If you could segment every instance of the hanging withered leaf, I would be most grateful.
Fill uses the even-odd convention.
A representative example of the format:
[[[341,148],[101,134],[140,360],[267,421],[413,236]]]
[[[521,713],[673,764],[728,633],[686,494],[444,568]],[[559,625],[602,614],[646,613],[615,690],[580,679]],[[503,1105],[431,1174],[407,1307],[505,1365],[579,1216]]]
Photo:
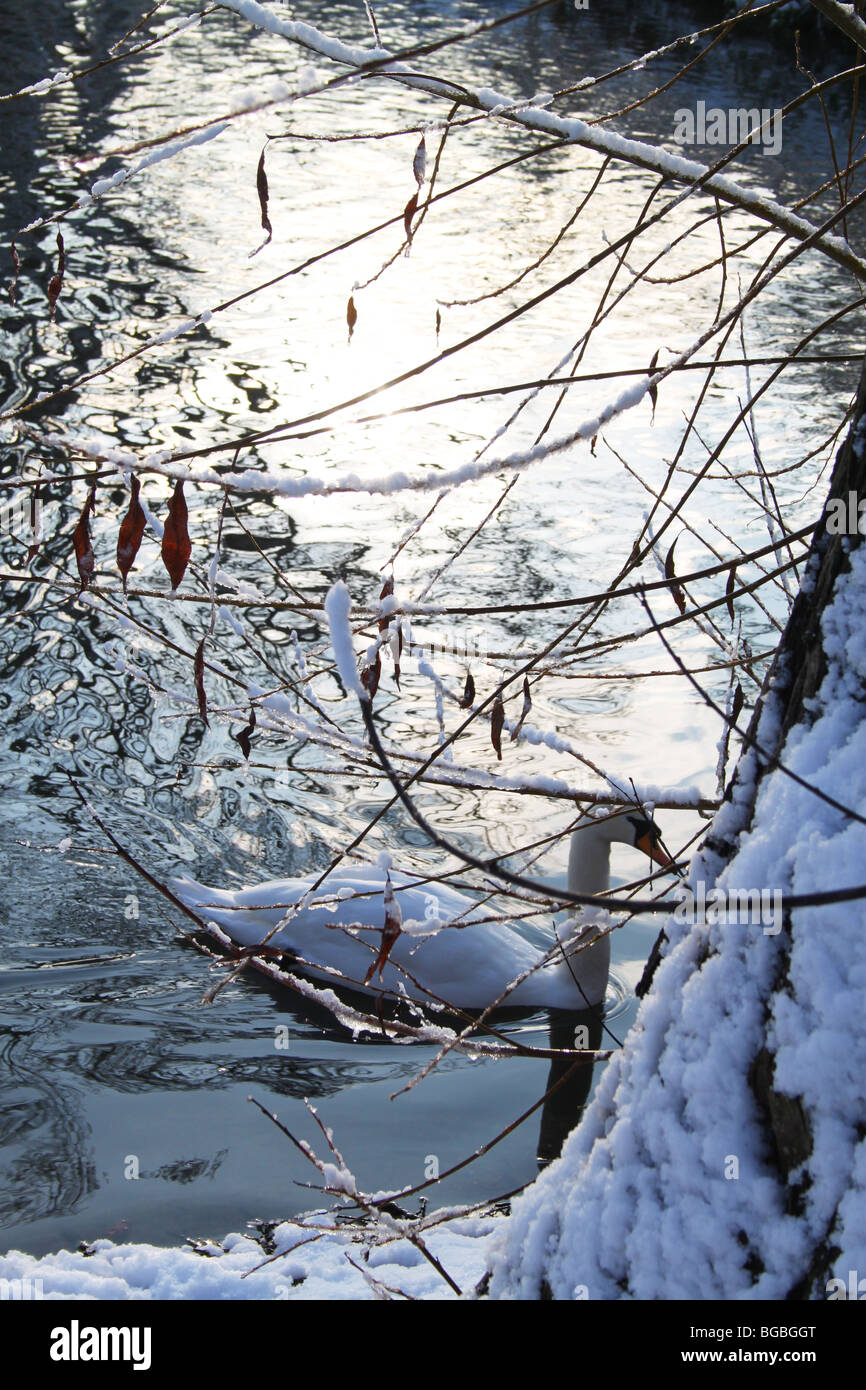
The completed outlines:
[[[733,600],[733,596],[735,588],[735,579],[737,567],[735,564],[730,567],[726,588],[726,603],[732,626],[735,622],[735,612]]]
[[[464,688],[463,696],[459,702],[459,708],[464,709],[468,709],[472,707],[475,699],[475,685],[471,672],[467,672]]]
[[[501,741],[501,736],[504,723],[504,707],[501,697],[498,693],[495,698],[491,716],[491,741],[499,760],[502,760]]]
[[[86,588],[93,576],[95,568],[95,559],[90,537],[89,520],[95,504],[95,488],[91,487],[73,534],[73,541],[79,575],[81,582],[79,593]]]
[[[424,182],[426,173],[426,145],[423,133],[416,149],[413,161],[413,174],[419,189],[420,189]]]
[[[20,262],[15,242],[11,242],[11,254],[13,265],[13,278],[9,285],[8,290],[11,304],[15,304],[15,293],[20,267]]]
[[[412,225],[412,220],[417,210],[418,204],[418,197],[416,192],[411,197],[407,203],[403,215],[405,234],[409,246],[411,246],[413,237]]]
[[[35,487],[31,489],[30,506],[30,541],[26,563],[28,567],[39,551],[41,539],[41,513],[40,500],[41,486],[38,482]]]
[[[654,416],[657,403],[658,393],[656,382],[650,382],[649,389],[649,393],[652,404],[652,411],[651,422],[654,421]],[[657,365],[659,354],[659,350],[657,349],[650,363],[648,371],[650,375],[655,371]]]
[[[738,680],[735,686],[730,717],[731,724],[735,725],[743,707],[744,701],[744,697],[741,685]]]
[[[669,583],[671,593],[681,615],[686,612],[686,602],[682,589],[677,580],[674,565],[674,552],[678,536],[671,546],[666,558],[664,568],[665,576]]]
[[[528,678],[524,676],[523,687],[523,704],[518,722],[512,731],[510,737],[511,741],[515,741],[519,735],[526,717],[532,706]]]
[[[380,593],[380,602],[394,593],[394,580],[392,575],[385,580]],[[390,621],[390,615],[385,615],[379,619],[378,629],[380,633],[384,631],[388,628]]]
[[[49,283],[47,293],[49,304],[51,322],[55,321],[56,304],[62,289],[65,270],[65,249],[62,235],[58,230],[57,237],[57,243],[58,253],[56,270]]]
[[[262,228],[267,234],[264,241],[249,254],[249,259],[258,254],[272,240],[272,228],[268,213],[269,192],[268,183],[265,167],[265,151],[263,147],[257,169],[256,183],[260,206]]]
[[[440,310],[437,306],[435,321],[435,333],[438,346],[442,320]]]
[[[373,663],[367,666],[362,670],[360,678],[362,685],[369,695],[372,700],[378,689],[381,673],[381,659],[379,651],[377,650]]]
[[[194,674],[199,713],[205,725],[209,728],[209,723],[207,715],[207,702],[204,684],[204,652],[206,637],[203,637],[197,647],[194,660]]]
[[[188,511],[183,491],[183,480],[178,479],[173,492],[162,538],[161,555],[171,581],[172,589],[177,590],[181,584],[191,553],[191,545],[187,529]]]
[[[400,659],[402,652],[403,641],[402,636],[402,629],[400,623],[395,623],[392,627],[389,639],[390,646],[394,667],[394,675],[398,691],[400,688],[400,678],[401,672]]]
[[[402,931],[402,912],[393,890],[389,874],[386,870],[386,877],[384,895],[385,919],[381,939],[381,945],[378,955],[369,968],[363,982],[368,985],[374,974],[378,971],[380,983],[382,982],[384,968],[394,944]]]
[[[598,436],[596,433],[591,440],[591,454],[594,458],[596,455],[596,447]]]
[[[250,706],[250,722],[238,734],[234,736],[240,747],[246,760],[249,759],[251,748],[251,736],[255,729],[256,725],[256,716],[254,707]]]
[[[133,473],[130,479],[131,496],[129,506],[120,528],[117,545],[116,559],[122,578],[124,594],[127,590],[127,577],[138,552],[144,532],[146,521],[145,515],[139,501],[140,481],[137,475]]]
[[[348,336],[350,343],[358,316],[353,296],[350,295],[347,306],[346,317],[348,328]]]

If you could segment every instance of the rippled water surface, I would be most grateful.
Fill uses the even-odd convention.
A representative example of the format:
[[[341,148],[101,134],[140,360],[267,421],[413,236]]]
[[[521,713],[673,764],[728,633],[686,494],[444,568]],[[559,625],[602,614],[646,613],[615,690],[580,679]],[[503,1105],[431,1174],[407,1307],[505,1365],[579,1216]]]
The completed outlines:
[[[315,1102],[361,1182],[376,1189],[421,1182],[431,1154],[443,1169],[469,1154],[542,1096],[548,1062],[450,1059],[414,1089],[392,1101],[432,1052],[349,1037],[331,1020],[249,973],[205,1009],[199,1001],[214,979],[207,960],[177,936],[161,898],[113,854],[68,785],[75,770],[113,831],[160,875],[178,872],[226,885],[318,869],[385,801],[385,787],[329,762],[314,748],[259,734],[252,767],[243,768],[225,722],[208,730],[161,692],[190,685],[189,667],[145,640],[126,650],[159,688],[137,683],[117,665],[111,617],[52,591],[5,584],[0,890],[0,1215],[4,1244],[39,1252],[102,1236],[169,1243],[310,1209],[310,1167],[245,1099],[255,1094],[301,1137],[315,1138],[302,1098]],[[409,195],[416,137],[323,144],[304,134],[384,131],[446,116],[448,108],[385,81],[367,81],[305,100],[291,122],[283,109],[237,121],[216,141],[162,165],[63,225],[69,269],[55,327],[45,311],[56,229],[21,237],[19,301],[4,306],[3,408],[31,398],[401,212]],[[208,327],[153,351],[27,417],[137,449],[196,447],[301,416],[370,388],[436,354],[436,302],[471,299],[508,281],[544,250],[599,170],[596,156],[570,147],[522,162],[435,205],[412,251],[356,297],[359,323],[347,343],[346,300],[400,245],[394,226],[288,277],[212,319]],[[30,220],[70,205],[85,185],[72,161],[222,113],[239,92],[298,74],[309,58],[221,11],[150,58],[2,109],[2,245]],[[649,494],[604,446],[552,457],[522,475],[499,514],[431,590],[439,601],[488,603],[586,592],[615,574],[631,549]],[[714,789],[717,721],[679,679],[620,680],[668,665],[651,637],[539,686],[532,719],[571,737],[597,763],[642,782]],[[373,598],[396,540],[430,506],[431,494],[240,503],[225,519],[223,561],[234,576],[273,592],[269,569],[243,528],[295,586],[317,597],[339,575],[360,598]],[[526,97],[606,70],[695,26],[695,10],[666,4],[642,11],[619,1],[578,12],[564,4],[480,38],[449,61],[457,79]],[[272,445],[244,462],[321,476],[458,466],[504,424],[511,404],[492,396]],[[590,320],[611,270],[607,264],[483,343],[370,403],[371,412],[545,375]],[[0,0],[4,91],[101,53],[139,16],[138,4],[74,1],[23,7]],[[740,42],[613,127],[669,146],[674,109],[697,102],[778,106],[803,86],[787,52],[760,38]],[[595,373],[637,367],[711,321],[720,283],[713,273],[678,286],[645,286],[599,328],[583,366]],[[537,276],[497,300],[442,308],[441,346],[458,340],[567,272],[630,227],[654,185],[652,175],[619,166]],[[856,367],[818,363],[787,375],[756,415],[764,459],[776,469],[816,448],[840,422]],[[503,854],[568,824],[567,803],[444,789],[418,798],[443,830],[477,852]],[[851,293],[841,269],[810,255],[772,286],[746,325],[749,350],[776,356]],[[508,478],[503,474],[451,493],[397,562],[399,585],[415,594],[488,514]],[[698,373],[666,381],[653,424],[647,402],[606,431],[607,441],[650,483],[661,481],[698,387]],[[738,175],[790,205],[827,177],[825,127],[811,108],[788,126],[778,160],[749,150]],[[539,1113],[435,1191],[436,1201],[467,1201],[513,1190],[535,1173]],[[726,554],[766,542],[754,508],[722,477],[704,485],[689,516]],[[456,131],[445,147],[438,186],[445,191],[532,143],[500,122]],[[383,2],[375,7],[390,47],[443,35],[496,6]],[[636,1014],[633,992],[656,932],[644,919],[617,933],[608,1025],[621,1041]],[[430,742],[436,727],[429,686],[410,672],[401,699],[386,681],[379,710],[391,736]],[[566,110],[588,118],[624,105],[674,74],[682,59],[672,55],[569,100]],[[460,630],[491,653],[535,649],[558,630],[555,616],[517,614]],[[46,513],[51,531],[37,574],[73,573],[69,533],[85,496],[80,483],[56,492]],[[367,842],[419,870],[437,863],[421,832],[392,810]],[[816,515],[827,448],[776,486],[793,526]],[[276,675],[294,672],[289,622],[262,603],[246,619]],[[368,42],[362,4],[300,1],[291,12],[356,42]],[[739,371],[718,375],[702,414],[702,438],[717,442],[746,387]],[[554,773],[591,786],[592,776],[552,751],[511,744],[507,771]],[[261,237],[254,173],[264,135],[292,131],[267,152],[274,242],[250,260]],[[187,649],[200,636],[201,611],[164,602],[149,609],[163,634]],[[209,563],[219,503],[200,489],[189,493],[195,559]],[[592,382],[571,391],[556,428],[572,428],[619,388]],[[547,392],[497,446],[503,453],[532,442],[551,407]],[[93,524],[97,558],[110,564],[122,487]],[[40,446],[15,428],[4,435],[4,471],[41,458]],[[678,268],[715,256],[719,232],[712,224],[675,254]],[[669,844],[682,845],[700,826],[694,812],[658,812]],[[851,315],[820,339],[821,351],[857,351],[858,326]],[[140,582],[164,588],[157,542],[150,536],[136,566]],[[697,666],[719,658],[711,639],[692,629],[678,647]],[[622,604],[602,618],[598,638],[639,626],[638,608]],[[223,637],[246,680],[272,681],[249,648]],[[481,730],[460,743],[461,760],[498,770]],[[687,530],[677,543],[680,571],[708,563],[707,552]],[[771,620],[752,608],[746,633],[758,652],[773,644]],[[543,857],[536,872],[564,884],[565,844]],[[508,1022],[514,1035],[545,1043],[547,1018]],[[749,462],[752,444],[740,430],[724,456],[731,469]],[[639,855],[624,848],[613,869],[621,881],[640,874]],[[152,476],[143,489],[150,507],[163,513],[169,489]],[[643,243],[638,263],[674,238],[666,222]],[[755,225],[739,216],[726,223],[727,237],[745,242]],[[707,455],[694,439],[683,462],[696,468]],[[766,600],[777,622],[786,614],[779,591]],[[314,644],[320,632],[301,621],[298,638]],[[281,1024],[289,1026],[288,1050],[274,1047]],[[130,1155],[141,1165],[138,1182],[125,1178]]]

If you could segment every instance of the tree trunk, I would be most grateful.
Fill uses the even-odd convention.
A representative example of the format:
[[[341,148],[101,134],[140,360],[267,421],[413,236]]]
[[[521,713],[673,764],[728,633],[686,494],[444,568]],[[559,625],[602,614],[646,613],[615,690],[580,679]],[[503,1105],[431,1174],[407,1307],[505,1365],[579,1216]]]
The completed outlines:
[[[809,726],[816,716],[813,703],[828,668],[821,633],[822,616],[834,596],[838,577],[850,568],[849,553],[862,542],[860,535],[832,534],[827,527],[829,503],[838,498],[848,512],[849,493],[858,498],[866,498],[866,448],[862,448],[861,423],[866,412],[866,364],[864,360],[849,431],[837,455],[823,515],[813,538],[805,573],[807,577],[797,597],[747,731],[750,738],[757,737],[764,700],[771,688],[779,706],[779,731],[775,747],[768,747],[765,734],[760,740],[763,751],[778,755],[795,725]],[[760,1108],[780,1180],[788,1189],[787,1211],[796,1216],[808,1178],[791,1183],[790,1174],[807,1162],[812,1151],[812,1136],[808,1113],[799,1100],[774,1089],[775,1057],[772,1047],[764,1046],[755,1054],[750,1073],[751,1086]],[[748,784],[748,797],[741,805],[739,834],[751,828],[759,790],[773,764],[761,758],[756,772],[745,767],[752,756],[746,746],[726,790],[724,801],[731,802],[742,779]],[[789,1297],[808,1297],[818,1282],[823,1282],[835,1251],[827,1241],[815,1249],[808,1276],[799,1278],[789,1292]],[[730,821],[723,836],[711,828],[703,845],[717,856],[719,874],[737,849]],[[783,961],[773,995],[792,989],[789,972],[795,925],[786,914]],[[642,996],[648,992],[657,966],[663,956],[666,936],[661,932],[636,993]],[[773,998],[767,1001],[768,1015]]]

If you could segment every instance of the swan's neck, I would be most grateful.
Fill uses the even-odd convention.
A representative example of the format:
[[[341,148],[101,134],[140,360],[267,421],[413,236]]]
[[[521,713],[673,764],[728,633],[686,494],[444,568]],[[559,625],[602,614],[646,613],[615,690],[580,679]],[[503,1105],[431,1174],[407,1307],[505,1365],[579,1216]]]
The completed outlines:
[[[569,854],[567,884],[570,892],[595,895],[607,891],[610,884],[610,843],[590,827],[575,831],[572,835]]]
[[[567,879],[569,891],[597,895],[610,887],[610,842],[589,828],[573,833],[570,847]],[[600,1004],[605,996],[610,968],[610,936],[605,934],[594,947],[585,948],[557,965],[557,976],[574,986],[576,1007],[583,1008]],[[587,923],[579,908],[575,908],[576,920],[564,943],[565,948],[572,947],[585,932],[590,938],[598,932],[598,927]]]

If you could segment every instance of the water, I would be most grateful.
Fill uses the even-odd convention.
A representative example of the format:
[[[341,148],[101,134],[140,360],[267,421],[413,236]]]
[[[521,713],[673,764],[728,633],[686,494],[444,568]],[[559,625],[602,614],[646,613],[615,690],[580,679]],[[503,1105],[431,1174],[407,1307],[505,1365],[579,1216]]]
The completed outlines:
[[[199,1003],[214,978],[205,959],[176,935],[159,896],[113,856],[67,782],[75,770],[116,834],[159,875],[180,871],[224,885],[320,869],[386,800],[386,787],[259,730],[249,770],[220,722],[211,730],[115,668],[111,619],[55,591],[6,583],[0,821],[2,1244],[39,1253],[103,1236],[168,1244],[310,1209],[312,1168],[246,1099],[254,1094],[302,1138],[317,1139],[302,1099],[315,1103],[361,1183],[377,1190],[422,1182],[433,1156],[443,1170],[471,1153],[539,1099],[547,1083],[547,1060],[476,1061],[450,1056],[432,1076],[392,1101],[431,1056],[430,1048],[351,1040],[334,1022],[248,972],[209,1009]],[[254,175],[263,137],[288,128],[284,115],[256,115],[63,224],[69,266],[56,327],[49,325],[45,292],[55,253],[53,228],[20,239],[19,304],[3,306],[7,353],[0,380],[4,408],[53,388],[186,316],[211,308],[404,208],[417,137],[322,144],[299,135],[408,127],[446,111],[381,80],[314,97],[299,108],[293,137],[268,147],[273,244],[249,260],[261,237]],[[599,160],[572,148],[525,161],[434,208],[412,251],[356,295],[359,321],[347,344],[346,299],[398,246],[394,228],[295,275],[213,319],[207,331],[158,349],[29,416],[139,449],[197,447],[285,421],[367,389],[435,353],[435,301],[471,298],[508,281],[543,250],[589,184]],[[84,185],[71,160],[224,111],[235,92],[292,76],[308,60],[222,11],[127,76],[118,65],[42,100],[2,107],[2,244],[25,222],[71,203]],[[487,603],[586,592],[618,572],[639,526],[648,495],[605,447],[538,464],[517,483],[497,518],[433,587],[435,599]],[[717,721],[678,678],[621,679],[669,665],[650,637],[575,669],[593,680],[549,676],[534,692],[533,721],[568,734],[594,761],[642,781],[713,788]],[[340,574],[358,597],[373,597],[397,538],[433,500],[408,495],[240,504],[225,522],[223,561],[234,575],[269,589],[268,571],[239,521],[296,587],[317,596]],[[619,2],[576,14],[567,4],[484,37],[453,60],[462,80],[524,96],[596,73],[694,26],[692,11],[671,4],[641,14]],[[244,461],[304,474],[456,465],[470,457],[504,421],[512,402],[490,397],[266,447]],[[545,374],[591,317],[610,269],[603,267],[490,340],[370,404],[373,412]],[[137,4],[58,3],[23,9],[0,0],[5,91],[106,49],[139,14]],[[801,88],[795,69],[765,38],[741,41],[613,128],[667,142],[679,105],[779,105]],[[711,274],[677,287],[644,285],[594,335],[585,370],[639,366],[713,312],[719,284]],[[639,171],[612,168],[600,194],[536,277],[498,300],[443,311],[442,345],[480,328],[526,293],[554,281],[629,227],[653,184]],[[817,364],[786,375],[757,411],[764,460],[780,468],[830,435],[846,406],[856,366]],[[445,832],[476,852],[504,854],[568,824],[567,803],[428,787],[417,799]],[[777,355],[852,293],[841,271],[814,255],[773,285],[747,323],[749,349]],[[398,584],[415,593],[488,513],[505,476],[452,493],[398,561]],[[664,383],[654,424],[646,404],[605,434],[651,484],[663,477],[700,376],[683,374]],[[740,174],[789,204],[827,176],[823,120],[808,110],[788,126],[778,160],[749,151]],[[535,1175],[539,1112],[433,1193],[436,1202],[471,1201],[510,1191]],[[447,143],[438,186],[448,188],[532,143],[504,126],[468,125]],[[390,46],[435,37],[491,11],[487,4],[378,4],[377,16]],[[643,919],[617,933],[608,1025],[622,1040],[636,1014],[633,992],[657,929]],[[398,700],[388,670],[376,705],[388,732],[429,748],[436,726],[428,686],[409,672]],[[706,533],[709,517],[747,549],[766,541],[764,526],[727,478],[704,483],[689,514]],[[538,646],[558,630],[550,614],[486,619],[450,634],[501,654]],[[569,111],[590,117],[626,104],[677,70],[673,56],[571,100]],[[70,532],[85,496],[79,483],[56,490],[39,575],[72,571]],[[418,870],[437,864],[420,831],[392,810],[366,842]],[[776,484],[792,527],[816,515],[826,451]],[[276,677],[294,675],[289,623],[262,603],[246,618]],[[188,650],[202,633],[198,608],[140,599],[137,611]],[[292,13],[357,42],[367,41],[362,5],[298,3]],[[730,370],[711,388],[700,431],[713,442],[729,423],[745,382]],[[208,563],[218,520],[214,494],[188,488],[195,559]],[[593,778],[550,751],[507,745],[506,770]],[[131,653],[160,686],[191,687],[189,665],[146,642]],[[98,558],[108,571],[124,492],[113,488],[93,527]],[[572,392],[555,428],[565,430],[596,410],[604,387],[588,383]],[[270,682],[257,654],[221,632],[219,652],[250,680]],[[15,429],[3,453],[6,474],[51,454]],[[670,846],[684,844],[701,826],[692,811],[658,813]],[[497,448],[530,444],[549,408],[548,392]],[[719,656],[701,632],[679,630],[678,651],[697,667]],[[640,610],[625,601],[601,620],[599,637],[638,627]],[[858,351],[854,315],[817,341],[823,351]],[[482,729],[459,743],[460,760],[497,770]],[[157,545],[146,539],[135,569],[141,583],[163,586]],[[513,1036],[544,1045],[549,1021],[542,1015],[506,1023]],[[679,572],[707,563],[707,551],[687,532],[676,547]],[[745,625],[756,651],[773,645],[772,624],[752,608]],[[565,844],[545,855],[536,872],[564,884]],[[678,266],[718,254],[712,224]],[[741,430],[724,457],[730,467],[748,465],[752,448]],[[639,876],[641,856],[623,849],[615,880]],[[151,477],[144,496],[163,515],[169,489]],[[674,235],[663,223],[646,244],[661,250]],[[745,241],[750,222],[732,218],[728,238]],[[489,690],[495,668],[479,662],[475,681]],[[324,687],[328,709],[342,718],[337,687]],[[778,622],[787,609],[777,590],[766,600]],[[693,440],[684,461],[696,468],[706,456]],[[313,645],[322,634],[304,621],[298,638]],[[830,97],[831,114],[843,131],[841,98]],[[211,703],[230,698],[214,678]]]

